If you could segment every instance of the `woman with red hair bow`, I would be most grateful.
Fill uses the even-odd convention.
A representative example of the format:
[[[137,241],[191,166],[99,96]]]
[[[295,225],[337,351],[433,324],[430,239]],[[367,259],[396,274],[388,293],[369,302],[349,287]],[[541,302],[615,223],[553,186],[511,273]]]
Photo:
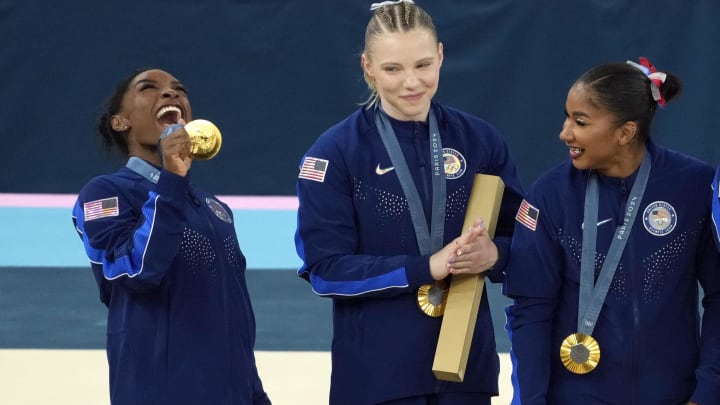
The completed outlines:
[[[681,92],[681,83],[674,74],[658,72],[644,57],[638,62],[604,64],[583,74],[569,89],[566,104],[566,116],[559,138],[568,148],[569,159],[537,179],[518,212],[504,290],[515,301],[506,310],[512,347],[515,404],[716,404],[720,403],[720,257],[711,240],[709,184],[714,172],[708,164],[658,145],[649,139],[654,112]],[[698,307],[699,283],[704,290],[702,324]]]

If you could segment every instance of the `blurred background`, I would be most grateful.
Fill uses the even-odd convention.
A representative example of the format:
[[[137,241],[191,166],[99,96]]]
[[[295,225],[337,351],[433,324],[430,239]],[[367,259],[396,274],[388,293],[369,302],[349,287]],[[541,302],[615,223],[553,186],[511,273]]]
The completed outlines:
[[[80,1],[0,0],[0,120],[2,124],[4,157],[0,162],[0,191],[26,193],[76,193],[92,175],[116,169],[120,163],[101,154],[95,128],[96,119],[117,82],[138,67],[157,67],[167,70],[188,85],[195,118],[206,118],[217,124],[224,135],[222,151],[214,160],[193,166],[193,179],[218,194],[267,195],[293,195],[299,162],[306,149],[322,131],[354,110],[368,96],[359,65],[370,2],[350,0],[283,1],[173,0]],[[527,0],[429,0],[417,2],[433,17],[446,53],[436,100],[488,119],[506,136],[526,184],[565,157],[567,149],[556,139],[564,118],[564,103],[569,86],[584,71],[601,63],[646,57],[661,70],[675,72],[685,83],[685,93],[657,114],[653,135],[659,142],[713,162],[720,158],[720,142],[714,142],[720,108],[716,79],[720,58],[719,2],[711,0],[676,1],[618,0],[561,0],[546,2]]]
[[[0,0],[0,122],[4,131],[0,165],[0,404],[104,404],[107,399],[104,348],[105,309],[99,302],[92,277],[70,218],[75,193],[93,176],[115,170],[125,162],[102,153],[95,123],[116,83],[138,67],[157,67],[172,73],[189,88],[194,117],[212,120],[223,133],[223,148],[214,160],[193,164],[192,180],[224,198],[233,208],[241,247],[248,258],[248,278],[258,323],[258,366],[276,405],[326,403],[329,368],[331,302],[314,296],[308,285],[294,275],[299,263],[292,246],[297,204],[294,187],[302,155],[320,133],[355,110],[368,95],[359,64],[371,2],[351,0],[282,1],[174,0],[81,1]],[[433,18],[446,53],[436,100],[487,119],[503,132],[527,187],[544,171],[566,159],[567,149],[557,138],[563,119],[567,90],[578,76],[595,65],[647,56],[659,70],[676,73],[684,82],[684,93],[656,114],[652,135],[657,142],[715,164],[720,158],[717,68],[720,64],[720,2],[712,0],[673,1],[669,0],[559,0],[548,2],[525,0],[418,0]],[[504,374],[509,371],[502,307],[507,304],[496,285],[488,285]],[[508,403],[510,391],[503,373],[498,404]],[[37,386],[56,387],[43,396]]]

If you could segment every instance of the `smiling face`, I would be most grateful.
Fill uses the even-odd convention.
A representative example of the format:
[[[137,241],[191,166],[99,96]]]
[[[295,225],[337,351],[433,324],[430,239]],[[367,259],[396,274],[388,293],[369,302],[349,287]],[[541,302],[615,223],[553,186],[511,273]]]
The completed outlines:
[[[637,167],[635,163],[639,143],[633,142],[636,132],[636,122],[617,123],[617,119],[612,113],[597,106],[592,101],[592,95],[584,84],[580,83],[575,85],[569,90],[566,103],[566,117],[559,137],[569,148],[569,155],[575,168],[579,170],[594,169],[605,175],[615,177],[625,177],[631,174]]]
[[[127,142],[130,155],[137,156],[154,163],[158,163],[157,146],[160,135],[166,127],[178,123],[183,123],[192,120],[191,109],[186,90],[182,83],[166,72],[161,70],[148,70],[139,74],[131,81],[127,91],[123,96],[122,107],[119,113],[112,116],[112,126],[117,131],[127,131]]]
[[[362,64],[368,77],[375,82],[375,86],[385,112],[393,118],[403,121],[425,121],[429,110],[431,101],[438,88],[439,73],[443,58],[442,44],[438,43],[432,32],[426,29],[420,28],[402,32],[383,33],[374,38],[368,49],[362,56]]]

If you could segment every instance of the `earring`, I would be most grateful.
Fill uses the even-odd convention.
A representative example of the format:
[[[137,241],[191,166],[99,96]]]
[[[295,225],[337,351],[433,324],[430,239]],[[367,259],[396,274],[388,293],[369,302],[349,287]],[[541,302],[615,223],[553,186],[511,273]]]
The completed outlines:
[[[126,120],[120,116],[116,115],[111,118],[111,126],[114,131],[124,131],[128,129],[128,125]]]

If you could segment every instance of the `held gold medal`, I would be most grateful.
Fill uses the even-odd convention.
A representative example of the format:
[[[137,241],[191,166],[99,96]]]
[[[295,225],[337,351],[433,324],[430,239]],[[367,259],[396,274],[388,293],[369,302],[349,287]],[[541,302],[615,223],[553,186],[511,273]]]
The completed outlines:
[[[585,374],[590,372],[596,368],[600,359],[600,348],[598,342],[589,335],[580,333],[573,333],[563,340],[560,350],[560,357],[563,364],[568,370],[576,374]]]
[[[207,160],[213,158],[219,152],[222,142],[221,134],[218,128],[210,121],[201,119],[196,119],[186,124],[185,129],[191,139],[191,154],[194,159],[203,160]]]

